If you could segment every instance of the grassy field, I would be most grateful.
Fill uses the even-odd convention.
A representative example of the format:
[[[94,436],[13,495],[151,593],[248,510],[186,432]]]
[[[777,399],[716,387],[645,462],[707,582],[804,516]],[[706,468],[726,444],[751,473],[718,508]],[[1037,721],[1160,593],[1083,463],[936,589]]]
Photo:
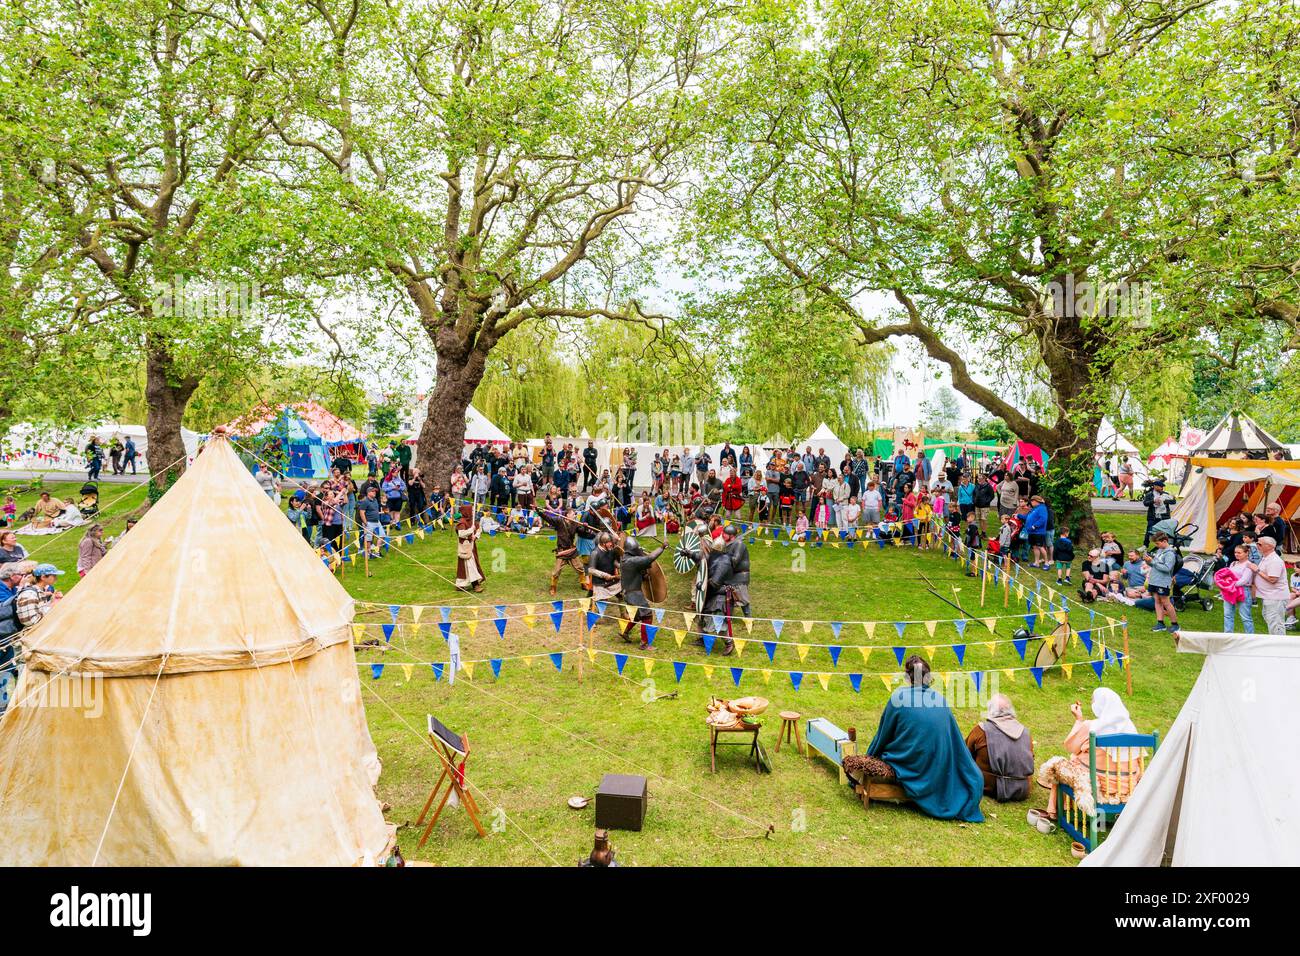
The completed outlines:
[[[796,647],[779,646],[771,663],[760,641],[774,637],[770,623],[758,620],[741,658],[706,657],[701,647],[676,645],[669,628],[681,628],[690,580],[666,567],[671,591],[649,678],[641,661],[631,659],[621,677],[608,654],[591,661],[569,652],[559,673],[545,654],[578,647],[582,615],[570,605],[558,634],[548,618],[551,542],[503,535],[482,538],[479,552],[489,577],[486,594],[472,598],[451,588],[455,552],[447,532],[437,532],[371,563],[371,576],[349,566],[341,582],[361,602],[463,606],[537,602],[535,626],[513,619],[499,638],[488,606],[474,633],[459,623],[469,611],[453,611],[464,660],[477,660],[472,680],[437,681],[427,663],[448,658],[436,607],[426,611],[417,630],[405,623],[382,648],[358,648],[357,658],[371,731],[385,768],[379,786],[405,856],[450,865],[571,865],[590,850],[594,809],[568,810],[568,796],[593,793],[604,772],[640,773],[649,777],[649,813],[642,833],[615,832],[612,839],[623,864],[816,865],[1072,865],[1065,837],[1040,835],[1024,822],[1028,806],[1045,806],[1046,791],[1035,788],[1028,805],[983,801],[985,824],[941,823],[908,808],[879,805],[865,812],[824,760],[807,761],[785,746],[774,756],[775,773],[758,775],[739,746],[722,750],[717,775],[710,772],[704,715],[708,697],[759,694],[772,700],[762,735],[769,753],[774,750],[778,711],[788,709],[856,729],[864,746],[871,739],[886,691],[878,677],[867,676],[856,694],[846,675],[894,670],[893,645],[948,645],[958,640],[952,624],[941,622],[932,638],[922,623],[910,624],[901,642],[890,623],[877,628],[868,664],[855,648],[869,639],[861,625],[846,625],[837,639],[825,623],[804,634],[800,619],[919,621],[956,617],[954,610],[925,592],[921,572],[979,617],[1025,611],[1013,590],[1008,608],[991,587],[981,612],[979,584],[938,551],[752,546],[754,614],[786,620],[781,640],[845,646],[837,668],[824,648],[812,648],[801,663]],[[968,628],[964,670],[990,671],[1034,734],[1039,761],[1057,752],[1070,723],[1069,702],[1087,700],[1096,681],[1082,648],[1071,647],[1072,679],[1050,669],[1039,689],[1027,670],[1007,679],[998,670],[1025,666],[1009,643],[991,650],[980,640],[1007,640],[1016,624],[1006,617],[993,635],[975,621]],[[1151,613],[1129,613],[1133,679],[1130,709],[1138,729],[1167,731],[1199,670],[1200,658],[1176,654],[1167,635],[1151,633]],[[446,812],[423,850],[413,823],[436,776],[437,763],[422,733],[428,712],[471,737],[469,775],[490,834],[481,840],[460,811]],[[73,587],[78,529],[57,538],[22,538],[35,557],[61,565]],[[105,525],[111,537],[144,499],[144,489],[105,485]],[[1141,538],[1142,517],[1102,514],[1099,523],[1126,544]],[[1184,628],[1220,629],[1218,608],[1185,612]],[[358,606],[368,636],[383,640],[378,624],[390,620],[387,609]],[[604,624],[595,631],[595,648],[637,653]],[[964,732],[982,716],[974,699],[955,709]],[[717,665],[710,678],[697,666],[675,682],[671,661]],[[953,651],[938,647],[935,671],[959,670]],[[582,597],[572,571],[561,579],[560,598]],[[1108,666],[1103,681],[1123,692],[1123,672]],[[1088,611],[1074,608],[1070,619],[1075,628],[1089,628]],[[796,693],[785,671],[809,671]],[[55,495],[74,495],[77,484],[48,486]],[[739,690],[732,685],[731,666],[746,667]],[[494,678],[489,658],[505,658],[499,678]],[[1118,617],[1121,606],[1098,605],[1099,612]],[[372,677],[371,663],[386,665],[379,680]],[[812,675],[832,673],[828,690]],[[518,655],[540,655],[527,667]],[[20,511],[34,496],[20,495]]]

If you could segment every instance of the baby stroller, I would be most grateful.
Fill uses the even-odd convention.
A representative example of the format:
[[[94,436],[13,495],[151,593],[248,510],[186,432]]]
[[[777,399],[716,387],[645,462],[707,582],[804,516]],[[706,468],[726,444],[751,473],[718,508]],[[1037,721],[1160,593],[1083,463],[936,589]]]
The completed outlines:
[[[80,489],[81,498],[78,504],[79,511],[83,518],[91,519],[98,515],[99,511],[98,499],[99,495],[97,485],[88,481]]]
[[[1183,610],[1188,600],[1198,602],[1204,611],[1212,610],[1213,603],[1209,595],[1214,592],[1210,590],[1214,585],[1213,577],[1218,568],[1218,563],[1214,559],[1192,554],[1183,559],[1182,567],[1177,570],[1174,576],[1169,598],[1177,610]]]
[[[1162,532],[1168,535],[1171,545],[1182,558],[1181,549],[1190,545],[1199,527],[1191,523],[1179,525],[1176,519],[1169,518],[1152,524],[1150,531],[1152,535]]]

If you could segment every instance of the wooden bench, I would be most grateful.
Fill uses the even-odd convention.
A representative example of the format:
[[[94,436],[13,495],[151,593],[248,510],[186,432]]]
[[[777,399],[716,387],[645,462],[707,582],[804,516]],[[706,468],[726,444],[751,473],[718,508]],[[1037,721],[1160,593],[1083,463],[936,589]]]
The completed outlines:
[[[825,718],[812,718],[807,721],[805,731],[806,755],[810,761],[814,751],[829,760],[838,770],[840,783],[847,784],[848,778],[843,768],[843,757],[856,753],[856,742],[852,733],[842,730]]]

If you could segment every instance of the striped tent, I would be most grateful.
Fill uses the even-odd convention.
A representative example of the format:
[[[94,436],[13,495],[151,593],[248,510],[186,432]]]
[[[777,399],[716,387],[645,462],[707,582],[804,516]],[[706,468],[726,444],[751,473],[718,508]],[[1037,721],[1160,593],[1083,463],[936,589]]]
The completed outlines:
[[[1218,543],[1216,530],[1237,515],[1262,513],[1268,504],[1277,502],[1290,528],[1287,542],[1282,542],[1282,550],[1294,552],[1297,538],[1297,522],[1300,518],[1300,461],[1266,461],[1203,457],[1191,457],[1182,496],[1171,515],[1181,525],[1191,524],[1198,528],[1192,542],[1194,549],[1212,554]]]
[[[1227,415],[1195,448],[1195,453],[1200,457],[1266,459],[1280,451],[1282,458],[1290,460],[1291,454],[1287,447],[1265,431],[1249,417],[1234,412]]]

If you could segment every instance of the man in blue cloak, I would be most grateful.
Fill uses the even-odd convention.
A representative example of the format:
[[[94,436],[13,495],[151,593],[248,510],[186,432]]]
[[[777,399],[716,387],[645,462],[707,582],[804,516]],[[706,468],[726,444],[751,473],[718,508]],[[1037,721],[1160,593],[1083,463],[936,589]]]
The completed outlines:
[[[905,661],[905,684],[892,693],[882,713],[879,728],[867,751],[869,755],[884,761],[891,767],[907,796],[925,813],[935,818],[983,822],[980,806],[983,784],[981,772],[969,753],[955,718],[941,694],[929,687],[931,677],[929,664],[917,654]]]

